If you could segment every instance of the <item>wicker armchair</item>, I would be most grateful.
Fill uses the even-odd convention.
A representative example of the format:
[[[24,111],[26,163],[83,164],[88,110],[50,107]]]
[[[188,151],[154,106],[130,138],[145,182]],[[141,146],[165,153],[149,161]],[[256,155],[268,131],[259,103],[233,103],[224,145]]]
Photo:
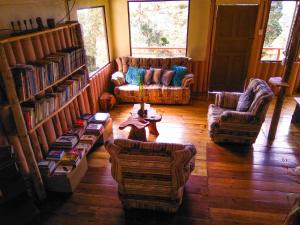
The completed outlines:
[[[267,110],[273,96],[273,92],[265,81],[258,79],[252,79],[250,82],[246,90],[252,90],[254,94],[254,98],[247,112],[242,112],[236,111],[237,105],[240,97],[242,93],[227,92],[223,92],[216,95],[215,104],[210,104],[208,112],[208,127],[210,136],[215,143],[237,143],[250,145],[254,143],[260,131],[263,122],[264,122]]]
[[[176,212],[181,204],[182,200],[184,186],[187,181],[194,166],[196,150],[193,145],[188,145],[161,143],[143,142],[126,139],[115,139],[117,140],[106,142],[106,148],[110,154],[111,168],[111,172],[113,177],[118,183],[119,196],[122,202],[124,208],[136,208],[156,210],[160,210],[168,212]]]

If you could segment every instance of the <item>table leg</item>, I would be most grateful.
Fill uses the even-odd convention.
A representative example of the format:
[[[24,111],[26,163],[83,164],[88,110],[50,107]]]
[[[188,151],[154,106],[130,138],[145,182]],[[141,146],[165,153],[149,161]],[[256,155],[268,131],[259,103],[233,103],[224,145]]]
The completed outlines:
[[[149,127],[148,125],[149,133],[154,135],[157,136],[159,135],[159,133],[157,129],[156,122],[150,122]]]
[[[136,127],[131,127],[131,128],[128,138],[129,139],[141,141],[147,141],[145,128],[140,129],[134,128]]]

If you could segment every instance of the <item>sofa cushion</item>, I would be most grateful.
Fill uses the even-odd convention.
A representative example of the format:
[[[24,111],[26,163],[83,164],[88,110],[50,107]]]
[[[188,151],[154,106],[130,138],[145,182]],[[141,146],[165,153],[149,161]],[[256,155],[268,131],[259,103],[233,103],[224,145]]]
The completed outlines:
[[[246,89],[246,91],[240,95],[237,106],[236,110],[242,112],[247,112],[250,107],[252,103],[254,98],[254,94],[253,89]]]
[[[184,76],[185,74],[186,76],[187,71],[187,67],[183,66],[180,66],[174,65],[170,68],[175,72],[174,78],[173,76],[172,84],[175,86],[181,86],[181,81]]]
[[[126,75],[126,80],[128,84],[137,85],[139,85],[141,81],[143,81],[145,73],[145,69],[141,68],[133,67],[129,67],[127,72]]]
[[[148,85],[150,85],[152,81],[153,71],[152,69],[147,69],[145,73],[143,84]]]
[[[160,84],[161,82],[160,83],[161,79],[162,69],[160,68],[151,68],[149,69],[153,69],[152,83],[153,82],[155,84]]]
[[[111,79],[115,86],[120,86],[125,84],[126,83],[125,80],[124,75],[123,73],[118,71],[119,72],[115,72],[112,76]]]
[[[162,75],[161,79],[161,83],[166,86],[169,86],[175,73],[174,71],[170,70],[165,70]]]

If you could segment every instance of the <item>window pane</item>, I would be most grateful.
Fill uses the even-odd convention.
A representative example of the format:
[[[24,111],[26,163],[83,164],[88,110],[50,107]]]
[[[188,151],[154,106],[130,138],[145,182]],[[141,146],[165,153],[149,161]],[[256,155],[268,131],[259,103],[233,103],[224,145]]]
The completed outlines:
[[[261,60],[282,60],[284,57],[284,53],[286,49],[287,43],[289,36],[296,6],[296,1],[274,1],[271,3],[271,7],[267,26],[264,43],[261,58]]]
[[[91,73],[101,68],[109,62],[107,41],[106,30],[104,7],[96,7],[98,8],[81,9],[77,11],[78,20],[81,25],[83,34],[83,39],[85,47],[87,60],[87,65],[90,73]]]
[[[156,57],[179,56],[185,56],[186,54],[187,31],[188,17],[188,1],[163,1],[159,2],[129,2],[130,25],[131,37],[131,44],[132,56],[143,57]]]

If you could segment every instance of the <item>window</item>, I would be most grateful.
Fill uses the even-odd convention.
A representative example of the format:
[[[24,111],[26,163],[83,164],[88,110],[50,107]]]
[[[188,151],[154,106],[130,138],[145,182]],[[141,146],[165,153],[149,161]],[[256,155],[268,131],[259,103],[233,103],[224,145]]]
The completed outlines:
[[[86,52],[87,64],[90,74],[101,68],[106,65],[109,61],[109,57],[107,39],[106,29],[105,12],[104,7],[94,7],[96,8],[79,9],[77,12],[78,20],[81,25],[83,34],[83,39],[85,47]]]
[[[285,52],[289,38],[292,26],[295,13],[296,5],[296,1],[272,1],[266,31],[264,43],[262,51],[261,60],[266,60],[281,61],[284,57]]]
[[[186,56],[187,36],[189,1],[144,1],[140,2],[134,1],[129,1],[129,10],[131,45],[131,52],[132,56],[141,57],[157,57],[180,56]]]

